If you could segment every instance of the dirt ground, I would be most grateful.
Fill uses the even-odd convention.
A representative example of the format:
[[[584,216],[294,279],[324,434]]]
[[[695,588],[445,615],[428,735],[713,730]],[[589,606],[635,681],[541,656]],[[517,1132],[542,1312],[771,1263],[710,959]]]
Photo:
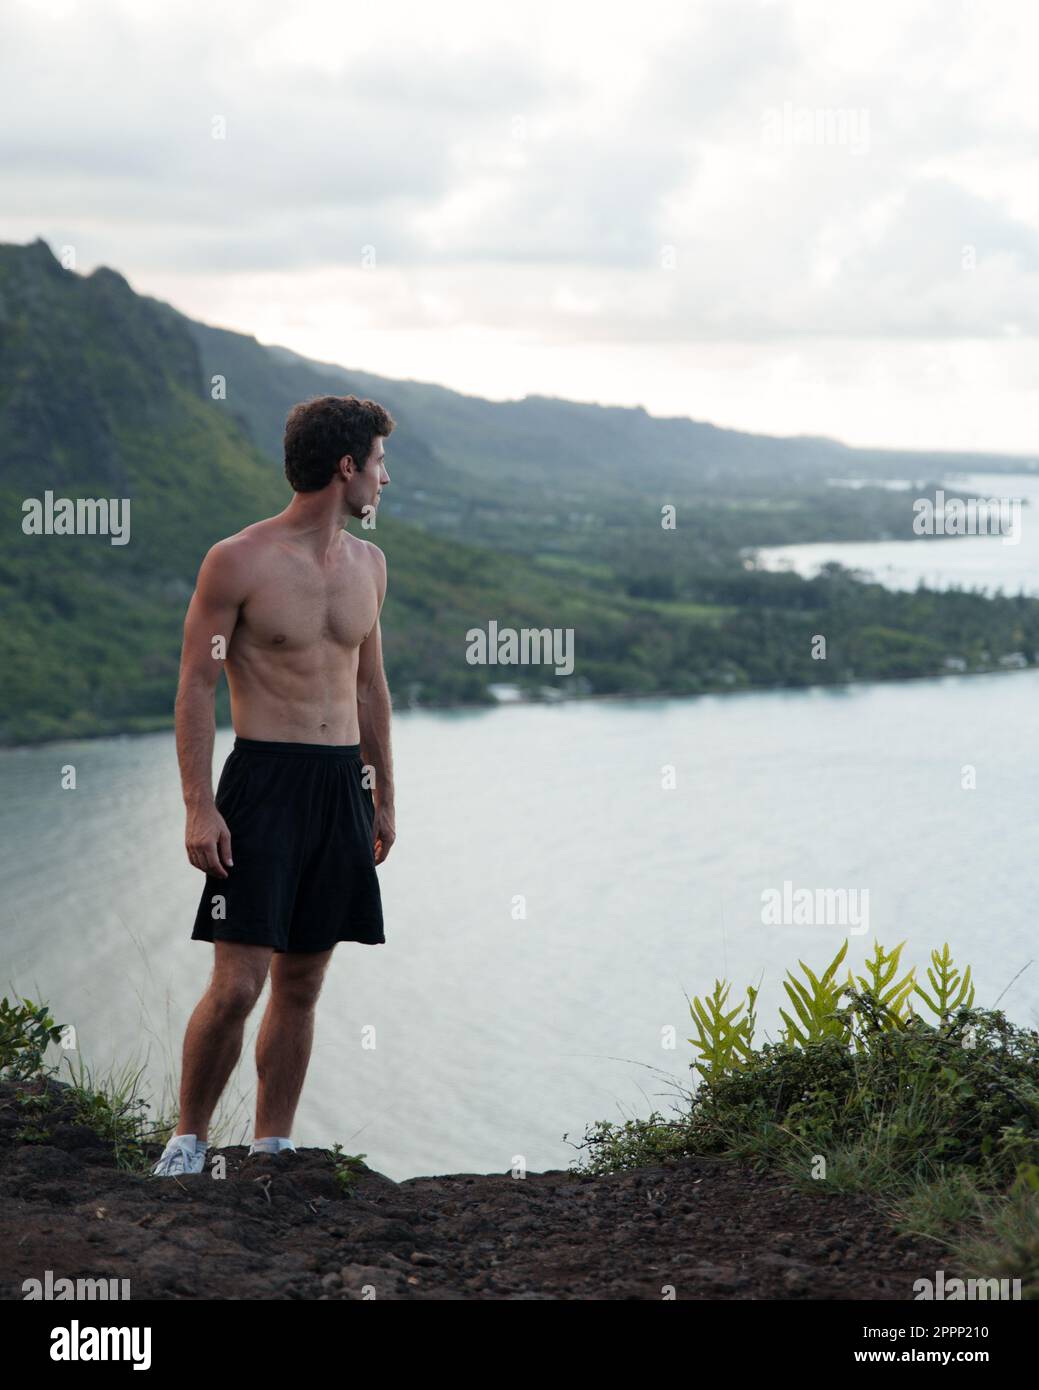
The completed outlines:
[[[939,1245],[891,1235],[867,1200],[821,1191],[800,1191],[726,1161],[693,1157],[670,1166],[592,1178],[551,1171],[516,1179],[508,1174],[461,1174],[415,1178],[399,1183],[363,1166],[348,1196],[337,1186],[328,1152],[311,1148],[276,1156],[248,1156],[244,1147],[223,1149],[227,1177],[149,1178],[118,1170],[107,1147],[89,1130],[63,1121],[60,1109],[46,1118],[47,1140],[31,1143],[14,1137],[25,1118],[15,1111],[12,1087],[0,1085],[0,1299],[21,1299],[26,1278],[129,1278],[132,1299],[319,1299],[652,1300],[911,1300],[913,1280],[948,1266]]]

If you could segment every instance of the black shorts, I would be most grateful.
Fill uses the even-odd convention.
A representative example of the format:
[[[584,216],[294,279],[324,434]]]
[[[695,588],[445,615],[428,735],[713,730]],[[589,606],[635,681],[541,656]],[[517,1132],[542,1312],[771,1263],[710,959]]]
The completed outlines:
[[[277,951],[310,952],[327,950],[342,940],[378,945],[385,942],[380,889],[374,858],[373,832],[375,811],[373,793],[365,784],[360,744],[334,746],[237,739],[220,776],[215,801],[230,830],[232,864],[225,879],[207,875],[191,939],[210,942],[218,940],[269,946]]]

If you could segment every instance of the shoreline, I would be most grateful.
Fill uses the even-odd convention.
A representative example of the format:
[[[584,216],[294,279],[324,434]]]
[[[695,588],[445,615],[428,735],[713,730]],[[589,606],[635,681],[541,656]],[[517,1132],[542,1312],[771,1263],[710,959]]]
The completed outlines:
[[[869,685],[891,685],[995,675],[1006,676],[1039,670],[1038,663],[1021,667],[987,667],[964,671],[948,671],[917,675],[889,677],[875,675],[836,682],[813,682],[801,685],[782,683],[741,686],[724,685],[699,691],[605,692],[555,698],[453,702],[442,704],[410,705],[392,709],[393,717],[414,713],[424,713],[502,710],[512,708],[573,706],[592,702],[652,700],[692,700],[720,696],[755,695],[785,691],[793,693],[819,690],[845,694],[854,688]],[[66,734],[26,741],[0,741],[0,754],[67,743],[94,742],[106,739],[135,738],[174,731],[174,722],[171,718],[148,728],[116,729],[95,733]],[[233,731],[233,724],[217,722],[215,731]]]

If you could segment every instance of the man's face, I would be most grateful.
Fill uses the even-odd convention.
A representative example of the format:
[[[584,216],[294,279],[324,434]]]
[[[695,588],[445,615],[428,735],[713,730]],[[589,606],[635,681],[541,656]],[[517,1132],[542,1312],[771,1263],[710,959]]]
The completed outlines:
[[[345,472],[346,496],[350,515],[361,518],[372,514],[365,511],[366,506],[377,509],[382,488],[390,483],[390,478],[385,465],[384,437],[376,436],[365,467],[358,472],[350,463]]]

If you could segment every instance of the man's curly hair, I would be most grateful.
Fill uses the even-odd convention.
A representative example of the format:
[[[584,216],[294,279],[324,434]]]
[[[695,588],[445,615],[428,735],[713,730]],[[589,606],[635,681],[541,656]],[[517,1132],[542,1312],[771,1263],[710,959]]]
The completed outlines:
[[[396,424],[386,409],[374,401],[349,395],[317,397],[294,405],[287,418],[284,439],[285,475],[296,492],[310,492],[322,489],[331,481],[340,459],[347,454],[351,455],[359,471],[363,469],[372,450],[375,438],[388,436]]]

